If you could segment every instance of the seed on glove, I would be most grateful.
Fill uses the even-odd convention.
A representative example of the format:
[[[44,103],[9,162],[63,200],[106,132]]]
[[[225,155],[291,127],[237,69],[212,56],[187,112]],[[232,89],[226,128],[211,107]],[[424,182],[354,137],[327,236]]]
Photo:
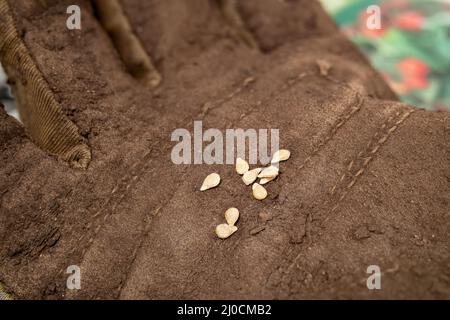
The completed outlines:
[[[245,172],[242,178],[243,182],[247,185],[249,185],[253,183],[257,178],[259,173],[261,172],[262,168],[257,168],[249,171]]]
[[[208,175],[203,182],[202,187],[201,185],[200,191],[204,191],[215,187],[220,184],[220,178],[219,174],[215,173],[211,173],[213,174]]]
[[[266,184],[271,181],[275,179],[278,176],[272,176],[274,177],[265,178],[261,178],[259,184],[262,185]]]
[[[232,208],[227,209],[225,213],[225,218],[229,226],[234,226],[235,224],[239,218],[239,210],[236,208],[232,207]]]
[[[269,166],[269,167],[263,169],[258,176],[258,178],[271,178],[275,177],[279,174],[279,170],[277,167],[273,166]]]
[[[244,160],[240,158],[237,158],[236,161],[236,169],[237,173],[241,175],[245,173],[249,170],[249,164]]]
[[[290,157],[290,151],[285,149],[281,149],[281,150],[276,151],[272,158],[271,163],[277,163],[279,162],[288,160]]]
[[[231,226],[227,224],[221,224],[217,226],[215,231],[217,236],[222,239],[225,239],[232,235],[233,233],[237,231],[237,227],[235,226]]]
[[[266,198],[268,194],[266,189],[264,187],[257,183],[254,183],[252,186],[253,196],[258,200],[262,200]]]
[[[279,169],[277,165],[279,162],[288,160],[290,157],[290,150],[282,149],[274,153],[271,162],[271,166],[264,168],[256,168],[251,170],[248,162],[241,158],[236,159],[235,169],[238,174],[243,176],[242,177],[243,182],[247,185],[252,185],[252,193],[255,199],[260,200],[264,200],[269,194],[263,185],[275,179],[279,174]],[[226,223],[218,225],[215,230],[216,235],[221,239],[225,239],[229,237],[239,229],[235,225],[239,218],[239,210],[233,207],[226,210],[225,215]],[[212,173],[206,177],[200,190],[203,191],[217,186],[220,182],[220,176],[216,173]],[[252,235],[262,231],[266,227],[262,226],[254,229],[250,232]],[[259,183],[255,182],[258,178],[260,179]]]

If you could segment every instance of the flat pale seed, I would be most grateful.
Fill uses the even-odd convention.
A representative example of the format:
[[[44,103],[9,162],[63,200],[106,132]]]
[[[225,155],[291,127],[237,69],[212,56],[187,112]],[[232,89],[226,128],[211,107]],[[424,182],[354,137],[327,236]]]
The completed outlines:
[[[271,181],[275,179],[278,176],[274,176],[274,177],[265,178],[261,178],[259,184],[262,185],[266,184]]]
[[[281,150],[276,151],[272,158],[271,163],[277,163],[279,162],[288,160],[290,157],[290,151],[285,149],[281,149]]]
[[[245,184],[248,185],[252,184],[257,178],[259,173],[261,172],[262,168],[258,168],[245,172],[242,178],[242,179]]]
[[[252,187],[253,195],[257,200],[262,200],[266,198],[268,194],[266,189],[264,187],[257,183],[254,183]]]
[[[215,232],[218,237],[222,239],[225,239],[232,235],[233,233],[237,231],[237,227],[235,226],[231,226],[227,224],[221,224],[217,226]]]
[[[202,185],[200,189],[200,191],[204,191],[215,187],[220,184],[220,178],[219,174],[215,173],[212,173],[205,178]]]
[[[232,208],[227,209],[225,213],[225,218],[229,226],[234,226],[235,224],[239,218],[239,210],[236,208],[232,207]]]
[[[241,158],[237,158],[236,161],[236,172],[241,175],[245,173],[249,170],[249,165],[246,161]]]
[[[259,175],[258,174],[258,178],[270,178],[275,177],[279,174],[279,170],[277,167],[273,166],[269,166],[269,167],[263,169]]]

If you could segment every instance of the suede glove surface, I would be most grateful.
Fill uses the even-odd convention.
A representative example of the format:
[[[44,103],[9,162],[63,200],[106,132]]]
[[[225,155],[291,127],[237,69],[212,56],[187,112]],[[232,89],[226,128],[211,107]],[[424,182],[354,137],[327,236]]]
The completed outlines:
[[[450,114],[422,111],[395,101],[396,97],[356,48],[340,33],[316,1],[247,0],[234,3],[202,0],[122,1],[112,14],[121,17],[119,27],[106,25],[100,1],[76,0],[81,9],[81,30],[66,29],[67,9],[74,1],[0,1],[4,15],[0,18],[1,28],[7,25],[10,33],[0,32],[0,54],[24,118],[24,127],[0,110],[0,281],[15,298],[76,299],[112,298],[129,299],[415,298],[450,298]],[[269,197],[257,202],[231,165],[175,165],[171,159],[171,132],[182,127],[192,132],[194,120],[201,120],[204,128],[280,129],[280,147],[291,150],[291,158],[281,165],[280,177],[266,185]],[[237,207],[241,213],[236,234],[223,241],[213,233],[228,207]],[[369,290],[366,285],[368,266],[379,265],[382,273],[382,290]],[[66,289],[67,267],[74,265],[81,267],[81,290]],[[217,188],[199,192],[203,179],[212,172],[218,172],[223,180]],[[133,69],[143,58],[151,79]]]

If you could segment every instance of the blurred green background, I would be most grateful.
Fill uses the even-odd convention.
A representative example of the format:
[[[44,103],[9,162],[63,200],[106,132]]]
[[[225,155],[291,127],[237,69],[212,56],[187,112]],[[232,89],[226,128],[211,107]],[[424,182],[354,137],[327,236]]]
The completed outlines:
[[[430,110],[450,110],[450,0],[321,0],[323,5],[348,37],[358,45],[363,52],[367,54],[374,67],[380,71],[386,80],[403,101]],[[366,11],[370,5],[378,5],[381,10],[381,29],[370,30],[367,26],[367,20],[369,15]]]

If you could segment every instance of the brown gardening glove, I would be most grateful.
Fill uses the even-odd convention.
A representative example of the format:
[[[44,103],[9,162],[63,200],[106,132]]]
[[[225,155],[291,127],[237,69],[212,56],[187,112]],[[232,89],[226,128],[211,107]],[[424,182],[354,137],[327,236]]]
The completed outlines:
[[[361,298],[450,298],[450,118],[448,113],[430,113],[393,101],[396,97],[352,44],[343,37],[315,0],[251,0],[239,1],[176,0],[154,1],[52,1],[0,0],[0,58],[13,86],[25,128],[0,110],[0,281],[15,298],[136,298],[140,299]],[[269,197],[259,202],[230,164],[174,164],[171,157],[175,143],[170,138],[175,129],[184,128],[192,133],[194,120],[202,120],[203,129],[279,129],[280,147],[291,151],[291,158],[280,165],[281,174],[265,186]],[[213,230],[224,221],[224,211],[232,206],[239,209],[238,229],[229,239],[219,239]],[[76,4],[81,8],[81,30],[67,29],[67,7]],[[371,264],[381,269],[381,290],[369,290],[366,282]],[[203,192],[199,190],[206,175],[217,171],[222,181],[218,187]],[[81,289],[67,287],[68,267],[79,266]]]

